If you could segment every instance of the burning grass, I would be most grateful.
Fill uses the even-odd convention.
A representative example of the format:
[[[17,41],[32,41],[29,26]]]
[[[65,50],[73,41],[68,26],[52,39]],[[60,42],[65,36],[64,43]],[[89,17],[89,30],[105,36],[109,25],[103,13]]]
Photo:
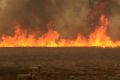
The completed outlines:
[[[78,35],[75,39],[65,39],[61,38],[60,33],[52,29],[48,29],[48,32],[39,37],[36,37],[39,35],[35,33],[37,32],[31,33],[29,33],[29,31],[21,29],[19,26],[16,26],[15,33],[13,36],[6,35],[2,35],[1,38],[0,43],[0,47],[102,47],[100,48],[110,47],[114,48],[115,47],[120,47],[120,43],[119,39],[118,41],[112,41],[112,40],[107,34],[107,30],[109,25],[108,20],[103,14],[100,18],[100,22],[101,22],[100,26],[97,27],[97,29],[95,29],[95,31],[88,35],[88,37],[87,39],[84,35],[83,37],[79,32]]]

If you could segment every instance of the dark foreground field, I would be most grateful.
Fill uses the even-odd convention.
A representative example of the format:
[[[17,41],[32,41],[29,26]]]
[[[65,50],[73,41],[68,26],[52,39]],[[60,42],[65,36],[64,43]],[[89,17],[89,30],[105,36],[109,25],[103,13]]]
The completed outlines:
[[[120,80],[120,48],[108,48],[102,49],[104,48],[0,48],[0,80]]]

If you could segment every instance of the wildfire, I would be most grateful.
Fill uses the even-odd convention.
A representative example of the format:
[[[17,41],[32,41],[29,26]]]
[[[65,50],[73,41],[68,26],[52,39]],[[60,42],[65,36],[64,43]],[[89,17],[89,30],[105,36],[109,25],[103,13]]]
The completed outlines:
[[[57,32],[57,31],[50,29],[49,28],[48,32],[43,35],[39,37],[35,37],[39,34],[33,33],[28,33],[28,31],[24,30],[23,30],[18,26],[16,27],[14,36],[2,35],[0,39],[0,47],[99,47],[103,48],[108,47],[120,47],[120,41],[112,41],[110,37],[107,35],[106,31],[108,27],[108,21],[106,17],[102,15],[100,19],[101,23],[101,26],[97,27],[94,32],[90,34],[88,38],[85,37],[80,34],[78,34],[77,38],[73,39],[74,40],[68,39],[64,39],[60,37],[60,33]]]

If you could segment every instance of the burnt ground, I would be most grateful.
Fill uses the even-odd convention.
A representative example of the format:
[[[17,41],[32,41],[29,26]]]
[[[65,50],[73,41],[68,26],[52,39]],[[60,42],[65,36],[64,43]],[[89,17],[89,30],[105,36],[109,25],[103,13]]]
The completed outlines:
[[[120,48],[0,48],[0,80],[119,80],[120,78]]]

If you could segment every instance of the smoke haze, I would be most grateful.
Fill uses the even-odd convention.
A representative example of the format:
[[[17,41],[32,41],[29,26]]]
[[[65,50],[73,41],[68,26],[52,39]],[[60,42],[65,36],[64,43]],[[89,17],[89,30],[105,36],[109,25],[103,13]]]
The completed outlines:
[[[0,22],[1,20],[0,27],[0,34],[5,33],[9,33],[13,32],[15,24],[19,24],[23,27],[21,28],[31,28],[31,29],[40,27],[39,28],[41,31],[46,32],[47,30],[47,24],[51,22],[53,23],[53,28],[58,31],[60,32],[63,37],[69,37],[74,36],[79,32],[86,35],[93,31],[96,27],[95,26],[97,22],[99,17],[101,14],[105,14],[109,19],[110,22],[109,33],[112,37],[116,39],[119,38],[120,31],[120,25],[119,20],[120,16],[119,11],[120,4],[120,0],[0,0]]]
[[[120,21],[119,23],[120,17],[120,0],[114,0],[114,2],[112,4],[111,11],[111,15],[109,19],[110,20],[109,24],[110,22],[110,28],[109,26],[110,30],[110,35],[111,35],[113,39],[120,39]]]

